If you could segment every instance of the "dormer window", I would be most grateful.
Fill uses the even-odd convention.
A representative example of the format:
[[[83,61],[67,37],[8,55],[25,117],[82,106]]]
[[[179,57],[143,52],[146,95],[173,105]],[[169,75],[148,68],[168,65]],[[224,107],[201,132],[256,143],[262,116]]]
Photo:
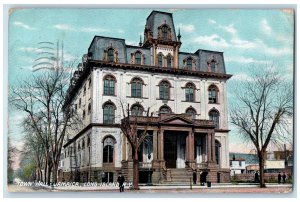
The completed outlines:
[[[140,52],[136,52],[135,55],[135,64],[137,64],[141,65],[141,53]]]
[[[114,49],[110,48],[109,50],[108,48],[108,61],[110,62],[114,62]]]
[[[162,29],[162,37],[163,39],[167,39],[168,37],[168,27],[167,26],[163,26]]]
[[[192,58],[188,58],[187,61],[187,68],[190,70],[192,70],[192,65],[193,61]]]

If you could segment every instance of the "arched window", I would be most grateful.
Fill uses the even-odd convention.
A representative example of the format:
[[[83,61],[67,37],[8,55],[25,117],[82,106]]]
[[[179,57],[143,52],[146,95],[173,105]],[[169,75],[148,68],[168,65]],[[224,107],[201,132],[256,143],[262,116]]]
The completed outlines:
[[[91,112],[91,103],[89,103],[88,106],[88,114],[92,113]]]
[[[163,57],[162,53],[160,53],[157,55],[158,59],[157,57],[158,62],[158,66],[161,67],[163,66]]]
[[[195,85],[192,83],[187,83],[185,87],[185,93],[186,101],[189,102],[194,102],[195,100]]]
[[[108,48],[108,61],[110,62],[114,62],[114,49],[110,48],[109,50]]]
[[[187,69],[192,70],[193,64],[193,59],[192,58],[188,58],[186,61],[186,63]]]
[[[83,138],[82,140],[82,149],[86,148],[85,147],[85,142]]]
[[[134,104],[133,106],[132,104],[131,111],[131,115],[136,116],[143,116],[144,109],[142,105],[138,104]]]
[[[220,150],[221,146],[221,145],[219,141],[217,140],[215,140],[215,159],[217,164],[219,164],[220,163],[221,149]]]
[[[159,98],[165,100],[169,100],[170,98],[170,83],[167,81],[161,81],[159,85]]]
[[[142,96],[142,91],[143,81],[139,78],[134,78],[133,80],[132,78],[131,85],[131,96],[134,97],[141,98]]]
[[[141,62],[141,55],[142,57],[141,51],[140,53],[139,51],[135,53],[135,64],[139,64],[140,66]]]
[[[169,53],[167,56],[167,67],[170,68],[172,67],[172,57]]]
[[[218,89],[215,85],[211,85],[208,90],[209,96],[209,103],[217,103],[218,101]]]
[[[103,110],[103,123],[108,124],[114,124],[115,122],[115,107],[113,103],[106,103],[105,105],[104,103]]]
[[[168,39],[168,27],[166,26],[162,26],[162,39]]]
[[[186,110],[186,114],[191,115],[194,120],[197,113],[195,109],[191,107],[190,107]]]
[[[160,106],[159,113],[162,114],[168,114],[172,113],[171,109],[169,109],[171,108],[165,105],[161,107]]]
[[[87,147],[91,146],[90,145],[90,137],[88,135],[87,143]]]
[[[219,116],[220,116],[218,111],[213,109],[213,111],[212,109],[209,113],[209,120],[213,120],[215,124],[215,128],[217,128],[218,130],[219,126]]]
[[[103,144],[103,163],[113,163],[114,161],[114,147],[115,141],[112,137],[108,137],[104,139]]]
[[[116,81],[114,77],[110,75],[108,75],[104,77],[104,95],[115,95],[115,83]]]

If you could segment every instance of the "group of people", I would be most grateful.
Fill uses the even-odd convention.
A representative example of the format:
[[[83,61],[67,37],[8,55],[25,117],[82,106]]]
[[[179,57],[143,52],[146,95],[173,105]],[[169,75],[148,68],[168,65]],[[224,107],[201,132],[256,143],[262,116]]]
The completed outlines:
[[[287,176],[286,175],[284,171],[283,174],[279,173],[278,174],[278,184],[283,183],[287,182],[286,181]]]

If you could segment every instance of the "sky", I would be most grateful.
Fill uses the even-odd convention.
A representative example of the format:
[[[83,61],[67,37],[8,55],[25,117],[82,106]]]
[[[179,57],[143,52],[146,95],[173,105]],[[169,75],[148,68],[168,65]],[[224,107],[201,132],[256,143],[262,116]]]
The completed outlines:
[[[224,52],[224,58],[227,73],[234,75],[228,82],[228,97],[229,105],[234,98],[231,86],[240,80],[248,79],[249,75],[248,69],[253,65],[259,65],[263,67],[267,64],[274,63],[276,68],[280,71],[283,78],[289,80],[293,80],[293,62],[294,18],[292,10],[275,9],[170,9],[155,9],[172,13],[176,31],[180,28],[182,45],[180,51],[193,53],[198,49],[205,49]],[[153,9],[58,9],[25,9],[15,10],[10,14],[9,21],[8,66],[9,85],[18,85],[20,81],[29,77],[34,73],[32,67],[38,55],[39,42],[46,41],[55,42],[59,40],[64,41],[64,58],[66,62],[75,60],[80,62],[82,55],[85,54],[94,36],[99,35],[126,39],[126,44],[133,45],[138,45],[140,35],[143,35],[146,19]],[[23,114],[9,108],[9,128],[14,144],[18,146],[22,145],[22,129],[19,123],[23,119]],[[249,152],[252,148],[244,144],[233,127],[230,125],[230,152]]]

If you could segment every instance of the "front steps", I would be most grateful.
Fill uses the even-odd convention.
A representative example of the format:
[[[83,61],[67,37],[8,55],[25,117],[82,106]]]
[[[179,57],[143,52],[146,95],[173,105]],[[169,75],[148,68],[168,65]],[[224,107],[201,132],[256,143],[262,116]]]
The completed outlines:
[[[193,178],[193,172],[188,170],[184,168],[183,169],[179,169],[173,168],[175,169],[167,169],[167,178],[165,183],[168,184],[190,184],[190,179],[192,182]]]

